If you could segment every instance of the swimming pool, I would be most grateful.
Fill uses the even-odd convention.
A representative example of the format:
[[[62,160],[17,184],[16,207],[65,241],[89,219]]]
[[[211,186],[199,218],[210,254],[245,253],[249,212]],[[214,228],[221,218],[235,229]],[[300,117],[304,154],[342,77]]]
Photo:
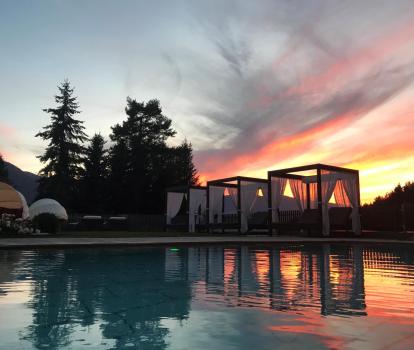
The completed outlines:
[[[311,244],[313,245],[253,245],[132,248],[95,248],[24,250],[0,250],[0,349],[10,349],[263,349],[343,348],[356,349],[414,348],[414,249],[408,246],[388,246]]]

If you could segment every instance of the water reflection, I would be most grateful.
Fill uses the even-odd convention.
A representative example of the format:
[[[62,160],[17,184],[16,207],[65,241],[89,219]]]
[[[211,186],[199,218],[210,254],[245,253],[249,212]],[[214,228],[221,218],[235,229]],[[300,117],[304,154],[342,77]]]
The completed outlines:
[[[327,347],[338,346],[342,340],[319,330],[326,326],[322,317],[366,318],[372,316],[394,318],[393,322],[414,325],[414,270],[413,251],[407,248],[400,249],[326,244],[327,245],[258,247],[244,246],[225,247],[217,246],[201,246],[171,250],[167,248],[135,249],[95,249],[23,251],[0,251],[0,313],[16,303],[14,298],[24,296],[25,305],[32,313],[25,327],[16,327],[19,341],[29,343],[35,348],[94,347],[107,348],[144,347],[163,350],[171,345],[175,327],[184,324],[192,311],[213,308],[245,307],[284,315],[289,314],[299,315],[292,324],[286,321],[268,327],[272,332],[310,334],[320,338]],[[0,322],[0,334],[2,338],[10,336],[2,327]]]

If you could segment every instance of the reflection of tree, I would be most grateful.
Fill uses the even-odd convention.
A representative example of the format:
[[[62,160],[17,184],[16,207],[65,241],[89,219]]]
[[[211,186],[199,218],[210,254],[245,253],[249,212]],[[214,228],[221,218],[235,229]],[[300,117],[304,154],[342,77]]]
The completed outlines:
[[[21,334],[23,338],[31,341],[36,348],[41,348],[46,346],[51,349],[57,349],[70,343],[69,337],[73,327],[70,321],[73,315],[74,309],[71,304],[71,294],[72,285],[64,272],[67,268],[67,260],[58,254],[48,253],[41,252],[33,256],[33,283],[32,298],[28,305],[33,309],[33,318],[32,325],[28,327],[27,331]]]
[[[116,340],[116,347],[122,348],[126,344],[138,346],[149,343],[151,348],[162,349],[166,347],[165,337],[168,333],[168,328],[162,326],[162,319],[169,318],[181,320],[187,317],[191,295],[190,287],[186,278],[171,280],[165,279],[165,252],[161,248],[152,250],[128,250],[124,251],[110,250],[68,250],[61,256],[55,252],[37,254],[33,262],[34,267],[32,298],[29,305],[33,310],[33,323],[20,336],[25,339],[31,341],[36,348],[41,348],[46,344],[51,350],[71,344],[80,329],[99,322],[103,337]],[[185,262],[185,255],[178,258]],[[178,276],[182,275],[180,270]]]
[[[20,267],[19,262],[21,258],[21,251],[17,250],[2,250],[0,256],[0,284],[6,282],[10,282],[16,280],[16,276],[18,278]],[[0,297],[7,294],[7,291],[0,288]]]

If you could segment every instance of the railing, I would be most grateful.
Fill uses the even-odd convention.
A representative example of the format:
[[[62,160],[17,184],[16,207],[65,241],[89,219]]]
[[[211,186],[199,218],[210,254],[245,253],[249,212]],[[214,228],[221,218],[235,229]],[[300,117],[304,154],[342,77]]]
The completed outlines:
[[[280,210],[278,211],[279,217],[279,222],[282,223],[289,223],[296,220],[296,219],[302,215],[302,212],[298,210]]]

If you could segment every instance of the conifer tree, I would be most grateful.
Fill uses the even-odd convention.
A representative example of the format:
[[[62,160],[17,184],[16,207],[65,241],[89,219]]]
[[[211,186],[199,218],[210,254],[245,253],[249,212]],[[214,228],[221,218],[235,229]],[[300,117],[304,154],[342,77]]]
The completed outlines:
[[[171,127],[172,121],[162,114],[162,110],[158,100],[151,100],[146,103],[137,101],[128,97],[125,111],[128,117],[122,124],[118,124],[112,127],[112,133],[110,137],[114,144],[111,150],[111,167],[113,174],[112,179],[118,183],[112,181],[114,188],[127,186],[128,190],[128,199],[124,199],[118,198],[119,204],[124,203],[127,207],[123,210],[134,211],[153,211],[151,204],[153,200],[154,191],[158,191],[155,186],[163,153],[167,147],[166,140],[170,137],[174,136],[176,132]],[[122,175],[117,167],[112,163],[118,163],[123,169],[126,165]],[[126,163],[120,165],[118,159],[126,158]]]
[[[105,187],[108,175],[107,172],[108,165],[107,156],[107,152],[104,148],[105,144],[104,138],[99,134],[95,134],[91,139],[89,144],[85,151],[85,155],[83,163],[82,178],[82,193],[81,197],[83,205],[81,210],[92,213],[103,213],[105,205],[107,189]]]
[[[192,144],[185,139],[182,144],[176,147],[177,156],[176,167],[179,171],[177,175],[177,180],[180,184],[195,185],[199,184],[199,179],[196,168],[193,162],[193,151]]]
[[[83,143],[87,140],[87,136],[84,131],[83,121],[77,120],[74,116],[80,113],[77,98],[73,95],[73,91],[68,80],[65,80],[58,88],[60,93],[55,96],[56,107],[42,110],[49,114],[51,119],[50,124],[44,127],[36,136],[48,142],[45,152],[37,158],[46,165],[38,172],[42,177],[39,186],[39,194],[43,197],[47,196],[56,199],[68,208],[73,208],[78,196],[77,189],[77,182],[80,176],[84,150]]]

